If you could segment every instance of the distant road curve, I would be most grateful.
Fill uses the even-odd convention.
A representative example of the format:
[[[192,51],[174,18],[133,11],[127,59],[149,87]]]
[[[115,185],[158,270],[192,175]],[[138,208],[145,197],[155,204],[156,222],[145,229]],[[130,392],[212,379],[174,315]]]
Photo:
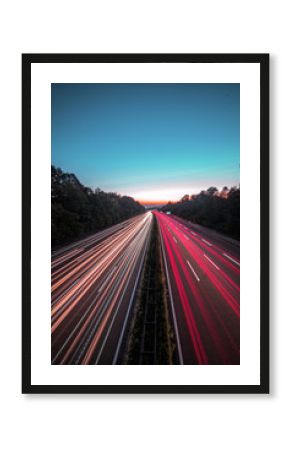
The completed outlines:
[[[240,360],[240,270],[239,243],[224,237],[203,227],[196,226],[177,217],[154,211],[160,229],[162,251],[164,260],[171,307],[171,311],[176,338],[179,360],[180,364],[214,364],[218,365],[231,364],[239,364]]]
[[[123,347],[133,303],[140,276],[149,239],[152,222],[152,212],[147,212],[96,234],[86,239],[81,240],[52,253],[51,272],[51,316],[52,364],[118,364],[122,355]]]

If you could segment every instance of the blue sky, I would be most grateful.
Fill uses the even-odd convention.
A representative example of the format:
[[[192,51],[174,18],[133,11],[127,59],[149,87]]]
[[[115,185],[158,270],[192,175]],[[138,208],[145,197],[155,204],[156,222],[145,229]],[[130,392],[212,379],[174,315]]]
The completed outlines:
[[[221,187],[239,185],[240,131],[240,84],[52,84],[52,164],[68,172],[73,172],[84,185],[94,188],[98,187],[105,191],[112,191],[151,203],[178,200],[182,195],[196,193],[211,186]]]

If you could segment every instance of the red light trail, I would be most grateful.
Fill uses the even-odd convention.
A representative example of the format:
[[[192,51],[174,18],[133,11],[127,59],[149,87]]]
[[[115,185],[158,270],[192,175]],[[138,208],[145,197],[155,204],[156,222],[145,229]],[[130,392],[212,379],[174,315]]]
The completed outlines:
[[[167,270],[167,282],[171,299],[173,321],[178,344],[179,361],[184,364],[239,364],[240,329],[239,282],[240,277],[239,260],[239,248],[219,235],[203,228],[187,224],[180,219],[158,212],[154,212],[157,219],[162,240],[163,256]]]

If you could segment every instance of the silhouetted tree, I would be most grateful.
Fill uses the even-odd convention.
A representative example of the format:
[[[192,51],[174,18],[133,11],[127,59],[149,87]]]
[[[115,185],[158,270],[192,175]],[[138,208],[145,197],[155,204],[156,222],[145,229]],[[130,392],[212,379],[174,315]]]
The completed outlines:
[[[240,189],[236,187],[232,187],[230,190],[226,187],[219,193],[216,187],[211,187],[206,190],[204,190],[197,194],[189,196],[183,196],[179,202],[175,203],[169,203],[161,209],[165,212],[169,211],[172,213],[184,219],[212,228],[229,235],[239,240],[240,236]]]
[[[188,194],[184,195],[181,199],[182,204],[183,203],[189,201],[189,195]]]
[[[208,188],[206,192],[210,195],[213,195],[219,190],[215,187],[211,187],[209,188]]]
[[[107,193],[98,188],[94,190],[83,186],[74,174],[63,173],[61,169],[51,166],[51,220],[52,246],[60,245],[68,242],[80,237],[100,230],[145,212],[145,208],[132,198],[125,196],[123,197],[113,192]]]

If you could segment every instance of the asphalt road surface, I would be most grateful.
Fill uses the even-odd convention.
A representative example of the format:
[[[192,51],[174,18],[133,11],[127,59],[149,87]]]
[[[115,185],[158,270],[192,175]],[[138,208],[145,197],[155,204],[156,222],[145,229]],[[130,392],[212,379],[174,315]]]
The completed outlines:
[[[158,221],[170,300],[172,317],[176,338],[178,355],[180,364],[231,364],[240,364],[240,278],[239,243],[206,228],[191,224],[176,217],[155,211],[154,213]]]
[[[118,364],[122,355],[123,348],[131,313],[149,239],[152,222],[152,213],[148,212],[96,234],[87,239],[79,241],[53,253],[51,271],[52,283],[51,287],[52,299],[51,314],[52,364]]]

